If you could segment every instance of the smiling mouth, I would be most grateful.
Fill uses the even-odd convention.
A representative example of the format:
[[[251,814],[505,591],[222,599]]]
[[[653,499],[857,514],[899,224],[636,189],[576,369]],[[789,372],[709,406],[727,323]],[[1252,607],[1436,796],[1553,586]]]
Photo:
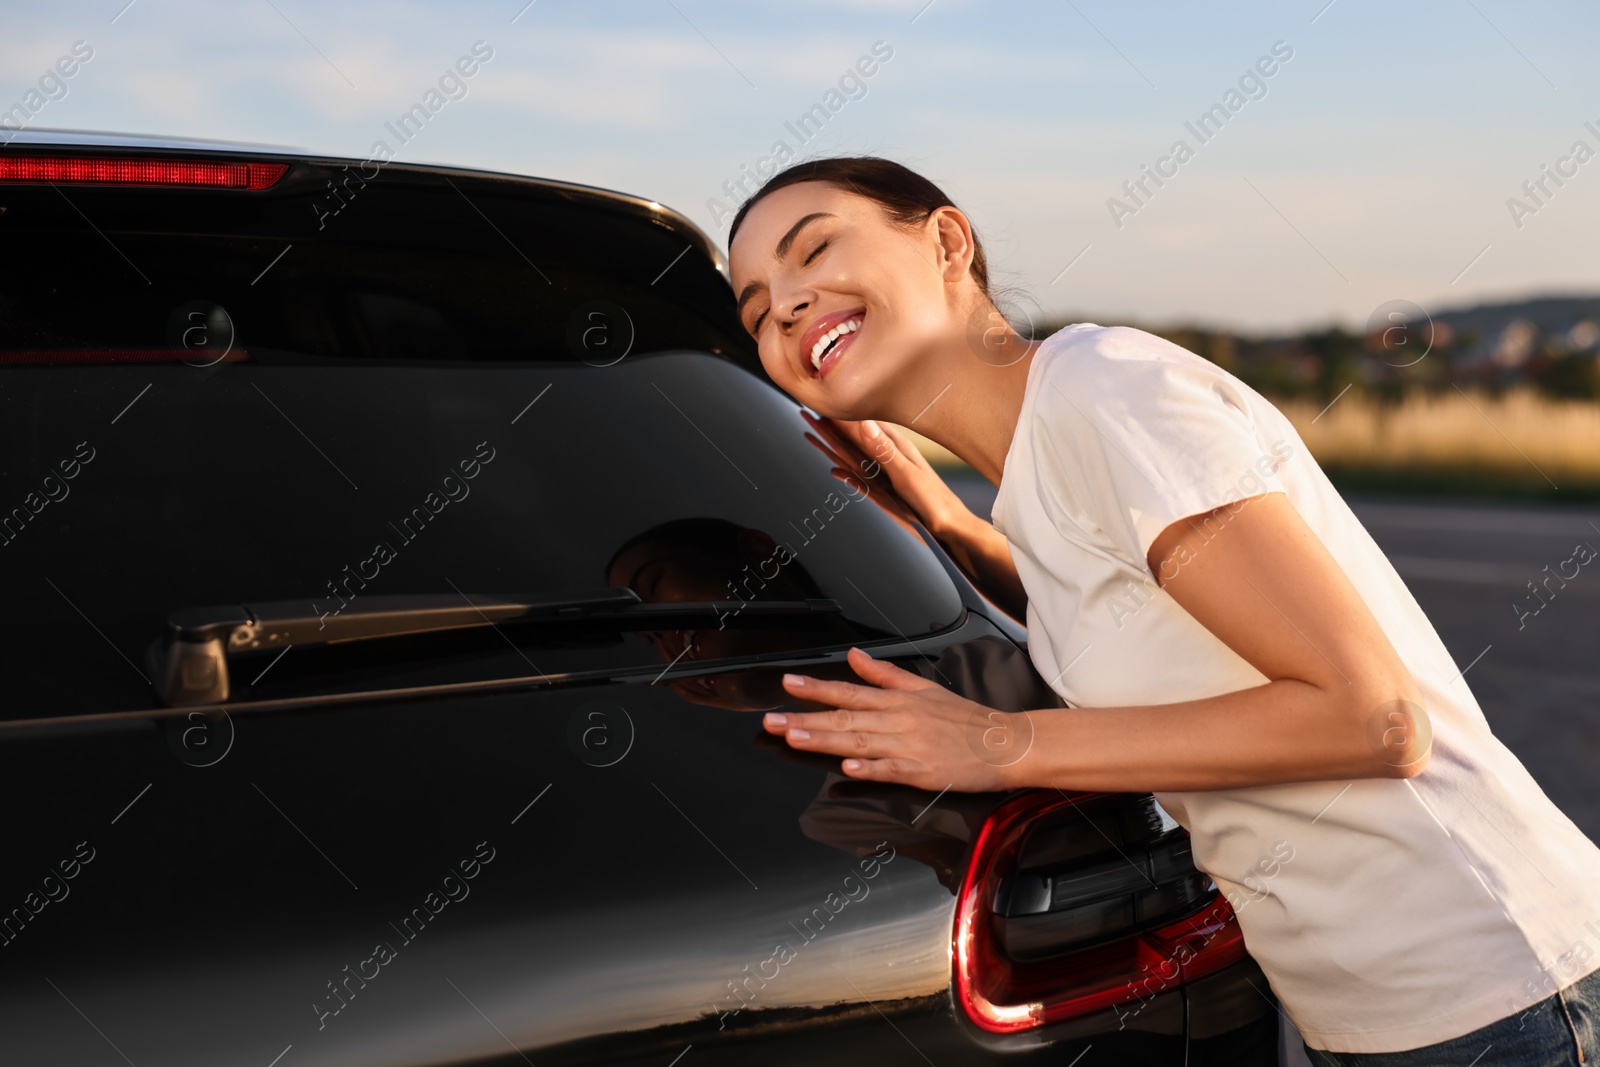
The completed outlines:
[[[814,374],[820,379],[854,342],[856,333],[861,329],[865,315],[865,311],[852,317],[831,330],[816,342],[808,356]]]

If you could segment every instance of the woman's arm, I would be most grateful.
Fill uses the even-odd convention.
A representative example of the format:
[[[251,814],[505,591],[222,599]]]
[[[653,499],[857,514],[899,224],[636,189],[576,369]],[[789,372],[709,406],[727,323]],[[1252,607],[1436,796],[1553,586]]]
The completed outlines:
[[[1013,618],[1026,625],[1027,596],[1013,561],[1008,541],[993,525],[963,507],[962,512],[952,515],[939,525],[928,528],[977,589]]]
[[[1226,525],[1206,541],[1197,516],[1172,524],[1153,542],[1148,561],[1166,592],[1269,680],[1265,684],[1213,697],[1161,705],[998,712],[957,696],[935,683],[853,649],[849,662],[869,685],[785,676],[786,691],[830,710],[766,717],[769,731],[785,734],[793,747],[848,756],[843,770],[853,777],[967,791],[1032,787],[1137,792],[1217,789],[1304,780],[1415,776],[1427,763],[1431,735],[1415,682],[1348,577],[1282,493],[1269,493],[1212,513]],[[999,738],[1006,753],[1025,748],[1023,757],[996,757],[974,738]]]

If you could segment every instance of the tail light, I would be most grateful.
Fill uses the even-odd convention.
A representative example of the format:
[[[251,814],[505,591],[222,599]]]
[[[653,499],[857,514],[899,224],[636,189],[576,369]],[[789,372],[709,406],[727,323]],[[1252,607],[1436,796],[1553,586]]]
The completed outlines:
[[[136,158],[19,155],[0,156],[0,183],[35,183],[204,187],[246,190],[261,190],[274,185],[288,169],[287,164],[187,159],[142,159]]]
[[[245,349],[231,349],[219,357],[209,357],[204,349],[128,349],[99,348],[95,349],[0,350],[0,366],[27,365],[134,364],[191,362],[203,360],[207,363],[252,361],[252,357]]]
[[[1230,965],[1246,956],[1243,938],[1231,907],[1209,878],[1192,865],[1188,834],[1147,795],[1079,794],[1036,789],[1003,804],[981,827],[959,895],[954,943],[956,994],[971,1021],[992,1034],[1022,1031],[1150,997]]]

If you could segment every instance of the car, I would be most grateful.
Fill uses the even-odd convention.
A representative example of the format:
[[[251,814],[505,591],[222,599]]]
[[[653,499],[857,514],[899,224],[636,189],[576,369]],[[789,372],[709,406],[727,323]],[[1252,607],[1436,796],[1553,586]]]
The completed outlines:
[[[879,468],[771,384],[736,316],[724,255],[682,214],[640,197],[559,180],[230,144],[24,129],[0,153],[0,228],[9,269],[0,298],[0,559],[7,599],[0,765],[8,827],[0,916],[0,1061],[216,1065],[1005,1063],[1246,1065],[1279,1063],[1282,1013],[1216,885],[1192,864],[1187,833],[1146,794],[933,792],[846,778],[834,758],[791,750],[751,713],[794,703],[778,684],[785,669],[844,679],[853,644],[1002,711],[1063,707],[1028,661],[1025,630],[973,584],[896,496]],[[1015,760],[1028,742],[978,717],[969,734],[983,759]]]

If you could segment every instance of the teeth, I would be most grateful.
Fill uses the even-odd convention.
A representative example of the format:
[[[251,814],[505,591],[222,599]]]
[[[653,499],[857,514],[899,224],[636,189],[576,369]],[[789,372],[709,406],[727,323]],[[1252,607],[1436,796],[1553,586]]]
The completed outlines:
[[[842,323],[820,338],[814,346],[810,356],[814,369],[820,369],[820,363],[824,354],[835,339],[844,334],[854,332],[861,327],[861,318],[855,318]]]

